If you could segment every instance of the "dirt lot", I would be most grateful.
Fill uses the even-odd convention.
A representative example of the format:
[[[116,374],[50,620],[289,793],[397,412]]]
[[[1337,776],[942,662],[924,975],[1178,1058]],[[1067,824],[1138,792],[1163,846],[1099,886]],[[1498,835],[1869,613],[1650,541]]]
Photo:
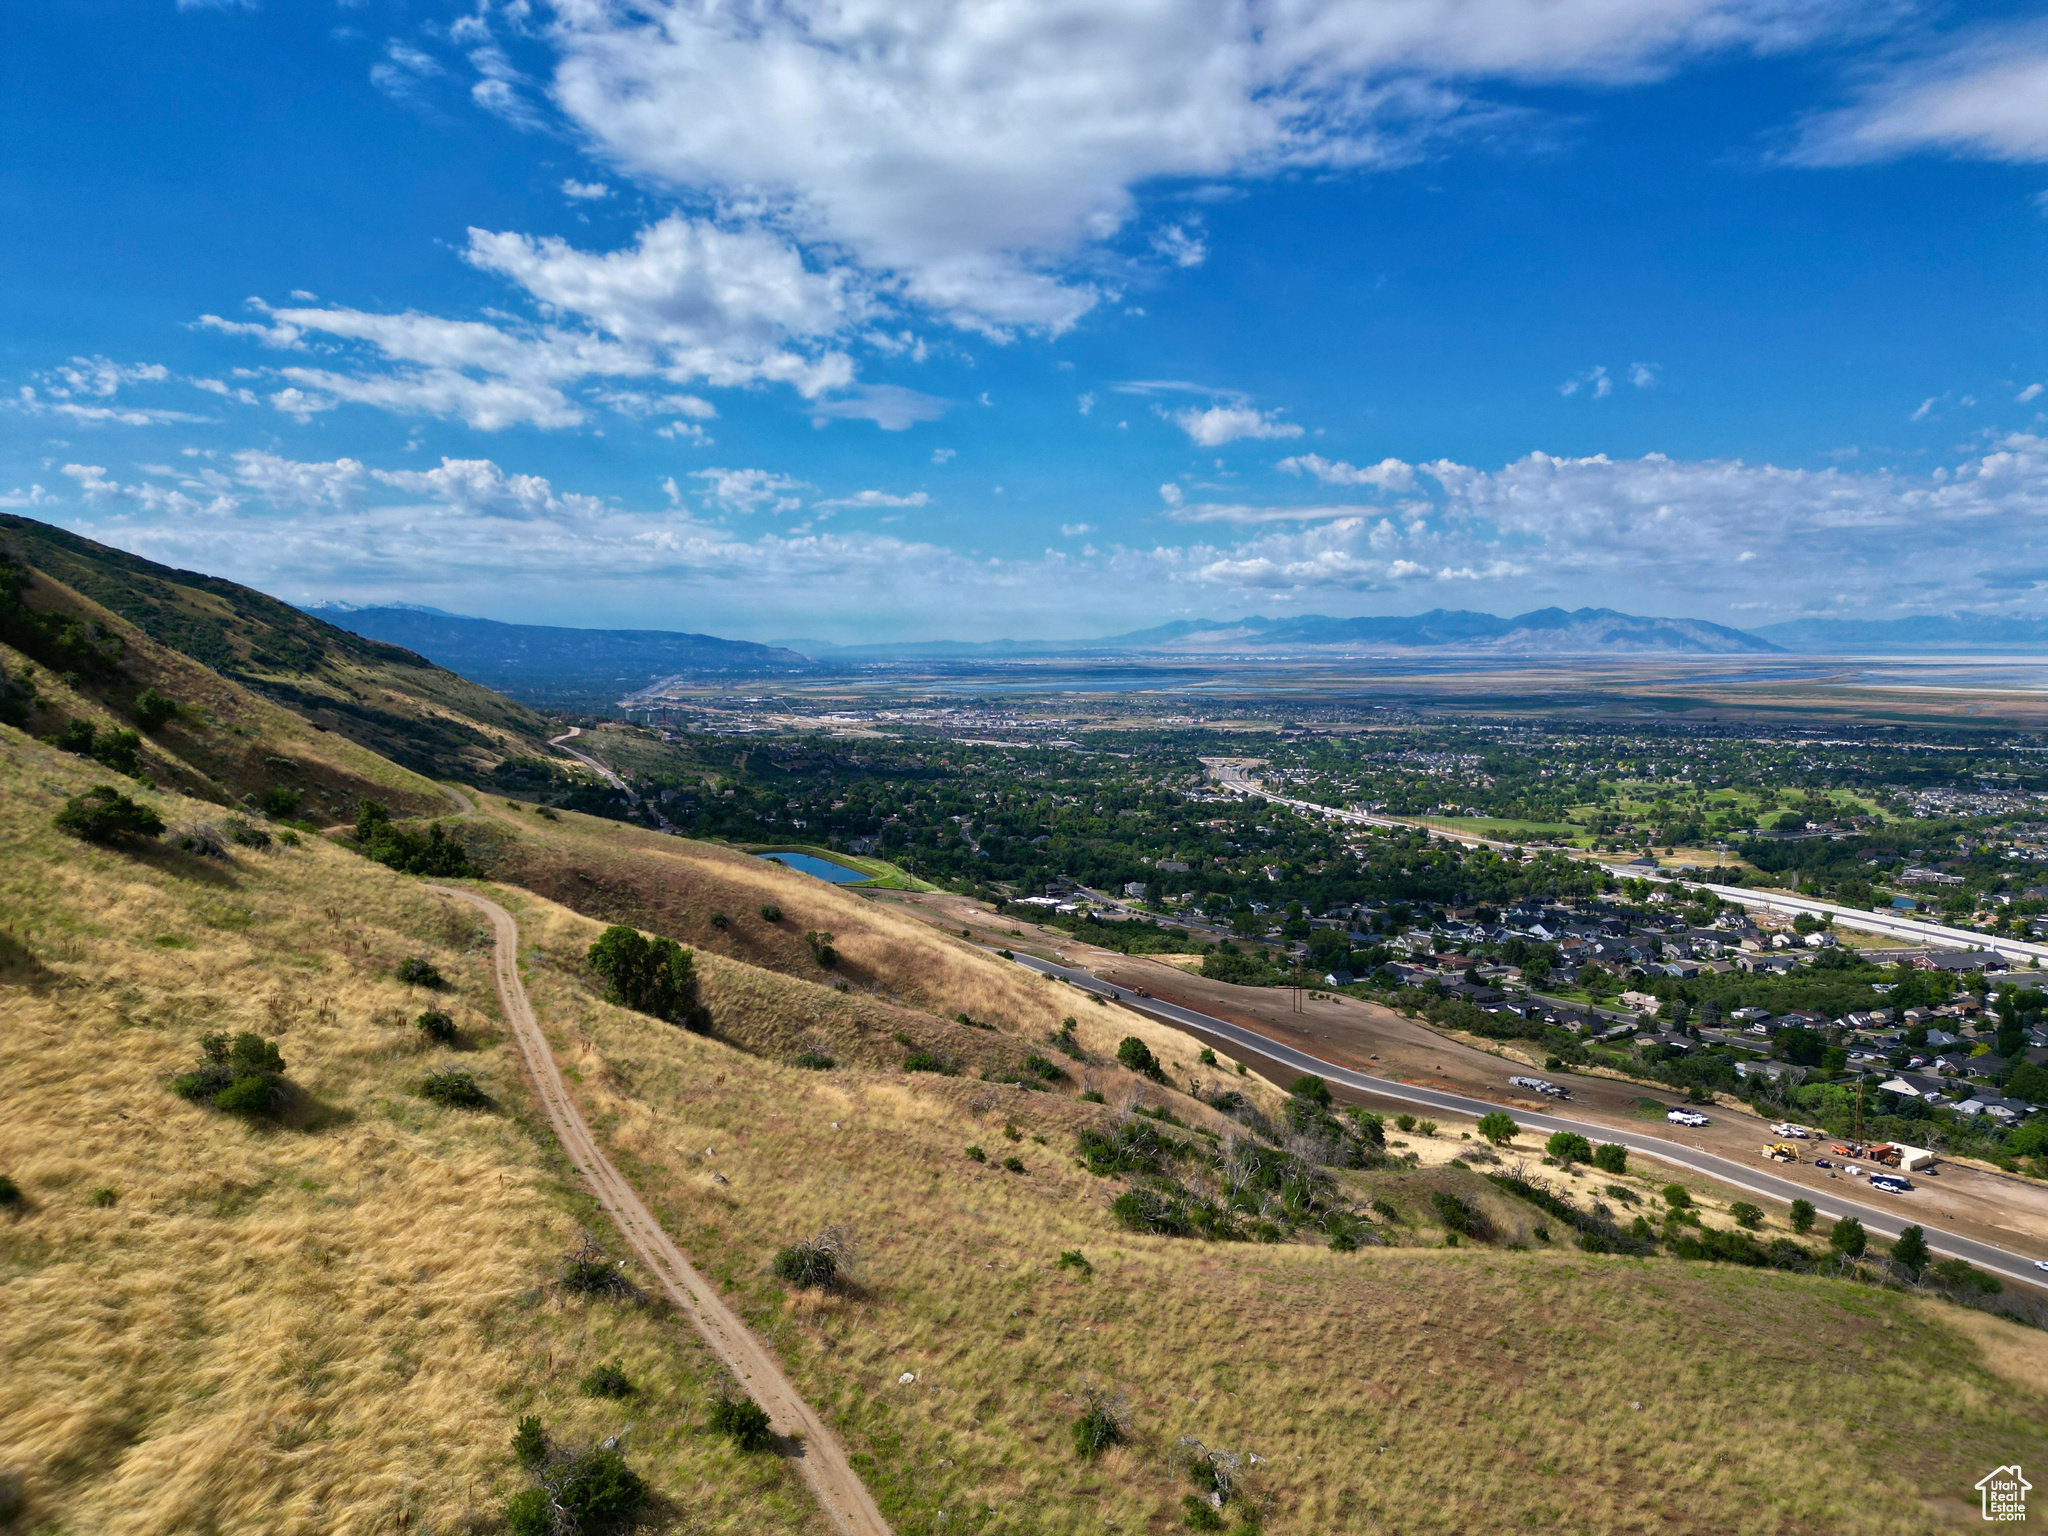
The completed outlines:
[[[1506,1045],[1451,1038],[1379,1005],[1338,997],[1307,998],[1288,990],[1244,987],[1207,980],[1168,956],[1158,960],[1104,951],[1057,930],[990,914],[966,898],[936,894],[903,899],[907,907],[957,932],[965,927],[983,942],[1031,948],[1090,968],[1105,979],[1207,1013],[1364,1072],[1536,1110],[1559,1107],[1509,1088],[1506,1078],[1535,1070],[1571,1087],[1573,1117],[1664,1137],[1828,1191],[1830,1171],[1811,1166],[1816,1153],[1838,1163],[1824,1143],[1804,1142],[1800,1164],[1763,1163],[1759,1149],[1777,1137],[1746,1108],[1727,1101],[1708,1110],[1713,1124],[1696,1130],[1667,1125],[1662,1109],[1684,1102],[1680,1095],[1602,1076],[1541,1072],[1539,1056],[1517,1055]],[[1899,1202],[1931,1230],[1940,1227],[2040,1258],[2048,1258],[2048,1190],[2029,1182],[1944,1162],[1936,1175],[1915,1174],[1916,1189]]]

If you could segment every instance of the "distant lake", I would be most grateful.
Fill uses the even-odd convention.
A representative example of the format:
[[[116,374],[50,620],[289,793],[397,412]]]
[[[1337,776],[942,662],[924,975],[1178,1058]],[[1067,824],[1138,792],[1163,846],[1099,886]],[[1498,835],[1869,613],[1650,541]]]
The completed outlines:
[[[809,854],[794,852],[777,852],[755,856],[766,861],[781,863],[791,868],[835,884],[851,884],[868,882],[875,878],[865,873]]]

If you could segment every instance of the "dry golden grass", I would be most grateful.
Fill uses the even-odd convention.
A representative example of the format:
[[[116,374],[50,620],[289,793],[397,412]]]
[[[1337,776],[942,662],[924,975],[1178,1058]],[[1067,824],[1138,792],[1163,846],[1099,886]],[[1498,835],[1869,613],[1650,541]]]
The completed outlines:
[[[102,1533],[452,1531],[492,1513],[519,1481],[506,1447],[515,1416],[536,1411],[560,1434],[589,1440],[633,1422],[628,1449],[663,1497],[668,1522],[695,1532],[817,1531],[822,1527],[800,1483],[774,1458],[738,1459],[700,1430],[712,1372],[707,1351],[667,1309],[566,1300],[548,1286],[587,1212],[552,1144],[528,1116],[528,1096],[497,1024],[479,921],[450,914],[415,883],[317,841],[212,866],[170,852],[136,856],[82,846],[49,828],[61,798],[109,776],[0,728],[0,961],[0,1166],[28,1197],[14,1214],[0,1213],[0,1473],[23,1479],[29,1502],[22,1529]],[[174,1097],[165,1082],[196,1059],[199,1034],[253,1029],[276,1039],[305,1098],[280,1129],[255,1130]],[[461,1049],[423,1051],[410,1021],[427,997],[390,979],[394,962],[428,953],[450,979]],[[425,1105],[407,1089],[426,1069],[470,1067],[502,1108],[472,1115]],[[623,1404],[582,1398],[576,1378],[606,1361],[621,1363],[643,1391]],[[168,818],[207,810],[158,796]]]
[[[694,1259],[776,1343],[799,1385],[838,1424],[899,1531],[941,1531],[968,1517],[990,1532],[1175,1529],[1186,1484],[1176,1443],[1184,1434],[1265,1457],[1256,1482],[1272,1532],[1471,1530],[1919,1532],[1954,1513],[1985,1468],[2044,1451],[2040,1384],[2019,1387],[1991,1371],[1946,1316],[1896,1296],[1814,1279],[1545,1249],[1533,1213],[1450,1166],[1346,1176],[1361,1199],[1377,1192],[1404,1212],[1393,1247],[1343,1255],[1304,1245],[1225,1246],[1131,1236],[1106,1218],[1113,1185],[1085,1174],[1071,1159],[1072,1131],[1104,1109],[1012,1089],[856,1070],[812,1074],[761,1061],[602,1005],[567,967],[533,968],[528,984],[598,1130]],[[846,1295],[789,1300],[767,1274],[775,1248],[833,1222],[857,1228],[865,1251]],[[1134,1441],[1091,1467],[1075,1460],[1066,1431],[1088,1386],[1121,1390],[1133,1407]],[[1464,1190],[1531,1252],[1441,1247],[1426,1196],[1440,1186]],[[586,942],[596,927],[512,892],[507,901],[548,952]],[[963,1158],[968,1143],[1025,1162],[1023,1176]],[[1087,1280],[1054,1265],[1071,1248],[1095,1265]]]

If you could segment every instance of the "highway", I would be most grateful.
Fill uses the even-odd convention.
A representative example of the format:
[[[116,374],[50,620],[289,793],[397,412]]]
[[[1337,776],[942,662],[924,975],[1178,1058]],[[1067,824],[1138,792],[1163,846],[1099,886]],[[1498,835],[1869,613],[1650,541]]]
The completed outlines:
[[[1903,940],[1914,945],[1991,951],[2013,960],[2048,962],[2048,945],[1845,906],[1795,894],[1751,887],[1687,880],[1679,883],[1699,886],[1725,900],[1795,914],[1803,912],[1832,919],[1836,925]],[[1306,813],[1352,823],[1390,829],[1423,830],[1431,835],[1471,846],[1506,848],[1518,845],[1388,817],[1330,807],[1278,795],[1266,789],[1240,765],[1210,766],[1222,786]],[[1600,868],[1617,877],[1670,881],[1677,878],[1661,871],[1601,863]]]
[[[2028,1257],[1940,1229],[1938,1218],[1913,1208],[1933,1193],[1922,1184],[1895,1204],[1880,1205],[1810,1188],[1656,1135],[1464,1096],[1356,1072],[1225,1020],[1116,986],[1082,970],[1018,952],[1016,962],[1169,1023],[1212,1037],[1232,1048],[1253,1051],[1291,1071],[1316,1074],[1331,1083],[1388,1099],[1475,1117],[1507,1107],[1523,1128],[1541,1131],[1572,1130],[1599,1141],[1624,1144],[1632,1152],[1689,1169],[1727,1185],[1786,1204],[1797,1197],[1812,1200],[1826,1219],[1853,1214],[1872,1233],[1894,1239],[1907,1225],[1922,1224],[1931,1249],[1963,1259],[2006,1280],[2048,1287],[2048,1278]]]

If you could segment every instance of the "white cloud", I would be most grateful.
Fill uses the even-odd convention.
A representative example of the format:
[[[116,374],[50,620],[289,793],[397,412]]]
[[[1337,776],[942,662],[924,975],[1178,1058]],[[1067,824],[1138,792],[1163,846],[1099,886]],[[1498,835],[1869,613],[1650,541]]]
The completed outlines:
[[[1239,405],[1217,405],[1204,409],[1187,408],[1170,413],[1170,418],[1199,446],[1216,447],[1238,439],[1288,439],[1301,437],[1305,431],[1300,425],[1276,420],[1276,413]]]
[[[1178,508],[1184,504],[1184,494],[1180,486],[1171,482],[1160,484],[1159,493],[1163,501],[1171,508]]]
[[[554,99],[615,165],[658,184],[770,208],[804,242],[841,249],[906,299],[967,328],[1064,330],[1103,298],[1107,285],[1075,272],[1075,257],[1118,236],[1136,215],[1136,187],[1161,181],[1266,176],[1297,167],[1351,167],[1405,162],[1433,137],[1500,122],[1502,112],[1474,94],[1474,82],[1639,81],[1700,55],[1785,46],[1839,22],[1833,9],[1799,0],[1578,0],[1356,5],[1319,0],[1257,8],[1119,0],[1080,5],[914,0],[885,8],[819,0],[740,8],[685,0],[556,0]],[[1184,228],[1176,261],[1198,247]]]
[[[1324,484],[1361,486],[1372,486],[1384,491],[1405,492],[1414,487],[1414,467],[1390,456],[1376,465],[1357,467],[1345,462],[1327,460],[1318,455],[1309,454],[1284,458],[1276,466],[1280,471],[1293,475],[1308,474]]]
[[[1078,396],[1077,403],[1079,413],[1085,416],[1091,414],[1096,402],[1096,398],[1093,392],[1088,392]]]
[[[508,475],[492,460],[457,460],[444,457],[439,467],[429,471],[373,471],[375,480],[398,489],[428,495],[461,513],[481,518],[527,520],[545,517],[594,517],[606,510],[599,498],[577,494],[557,495],[547,478],[530,475]]]
[[[2044,388],[2043,384],[2037,382],[2027,386],[2014,397],[2017,403],[2028,403],[2041,395]]]
[[[864,490],[848,496],[817,501],[812,504],[818,509],[865,508],[896,508],[923,507],[931,503],[929,493],[921,491],[904,494],[894,494],[876,490]]]
[[[416,95],[422,83],[446,74],[445,68],[433,57],[394,38],[387,45],[384,59],[370,69],[370,78],[377,88],[395,100],[407,100]]]
[[[1842,165],[1884,160],[1922,151],[2016,163],[2048,161],[2048,26],[2030,21],[2013,27],[1979,27],[1930,55],[1912,59],[1880,74],[1849,107],[1814,115],[1806,121],[1788,159],[1808,165]]]
[[[1094,531],[1093,525],[1083,522],[1078,523],[1062,523],[1060,530],[1062,537],[1070,539],[1082,536]]]
[[[1660,365],[1638,362],[1631,364],[1629,374],[1630,384],[1639,389],[1646,389],[1655,387],[1659,380]]]
[[[565,196],[573,200],[601,200],[611,196],[611,189],[607,184],[600,182],[581,182],[571,178],[561,182],[560,189]]]
[[[39,484],[31,484],[26,491],[18,486],[8,493],[0,494],[0,508],[14,510],[37,507],[59,500]]]
[[[305,510],[345,509],[353,505],[367,474],[364,463],[347,457],[324,463],[295,462],[261,450],[245,450],[232,455],[234,483],[275,506]]]
[[[931,461],[934,465],[944,465],[957,456],[957,450],[950,448],[938,448],[933,450]]]
[[[1182,224],[1168,224],[1155,233],[1152,240],[1153,250],[1178,267],[1189,268],[1203,264],[1207,255],[1206,243],[1201,239],[1198,226]]]
[[[841,395],[812,402],[809,408],[815,425],[823,426],[828,420],[868,420],[886,431],[901,431],[917,424],[940,419],[946,412],[949,402],[911,389],[893,385],[860,385]],[[981,403],[988,403],[985,394]]]
[[[1612,392],[1612,381],[1605,366],[1595,365],[1586,373],[1569,379],[1559,386],[1559,394],[1568,397],[1574,396],[1583,388],[1589,390],[1592,399],[1607,398]]]
[[[713,468],[694,472],[691,477],[706,483],[701,494],[716,505],[747,515],[765,511],[777,515],[798,510],[803,504],[801,498],[790,493],[806,488],[804,481],[766,470]]]
[[[1916,423],[1923,420],[1930,415],[1934,407],[1942,397],[1938,396],[1925,398],[1908,419]]]

